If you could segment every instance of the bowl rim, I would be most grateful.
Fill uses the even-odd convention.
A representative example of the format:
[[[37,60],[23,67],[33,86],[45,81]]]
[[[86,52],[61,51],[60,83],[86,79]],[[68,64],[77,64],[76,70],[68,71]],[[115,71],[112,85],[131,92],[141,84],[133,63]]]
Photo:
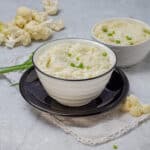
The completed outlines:
[[[110,48],[105,45],[92,40],[81,38],[67,37],[69,38],[62,38],[54,40],[50,40],[41,45],[37,48],[36,49],[33,53],[32,59],[33,65],[38,71],[48,77],[59,80],[66,81],[86,81],[96,79],[101,77],[104,76],[110,72],[115,68],[116,68],[117,61],[117,57],[114,51]],[[79,79],[68,79],[57,77],[51,75],[46,73],[39,68],[34,61],[34,58],[37,51],[38,53],[38,50],[46,45],[48,45],[50,43],[57,41],[62,41],[65,40],[80,40],[93,43],[100,46],[101,47],[103,47],[110,50],[113,54],[114,56],[115,62],[111,68],[107,71],[102,74],[99,75],[91,78]]]
[[[94,31],[95,27],[99,24],[101,24],[108,21],[115,20],[122,20],[120,19],[125,20],[127,20],[134,21],[138,23],[142,24],[150,28],[150,25],[147,23],[141,20],[133,18],[127,17],[114,17],[106,19],[105,19],[93,25],[91,30],[91,34],[92,38],[98,42],[100,42],[100,43],[108,46],[109,47],[121,47],[119,48],[124,47],[132,47],[141,45],[146,43],[150,41],[150,38],[140,43],[133,45],[122,45],[110,44],[105,42],[100,39],[99,39],[95,36]]]

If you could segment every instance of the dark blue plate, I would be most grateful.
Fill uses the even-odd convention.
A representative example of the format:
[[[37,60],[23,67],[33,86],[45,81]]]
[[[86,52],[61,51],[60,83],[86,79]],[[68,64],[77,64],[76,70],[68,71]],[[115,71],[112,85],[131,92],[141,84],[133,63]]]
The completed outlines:
[[[60,104],[55,100],[49,96],[48,95],[41,84],[34,69],[35,68],[31,68],[25,72],[21,78],[20,83],[20,92],[26,101],[33,106],[38,109],[45,112],[57,115],[68,116],[84,116],[93,115],[105,112],[115,107],[127,96],[129,89],[129,84],[128,80],[126,76],[122,70],[118,68],[115,69],[109,82],[102,93],[94,100],[88,104],[80,107],[70,107],[64,106]]]

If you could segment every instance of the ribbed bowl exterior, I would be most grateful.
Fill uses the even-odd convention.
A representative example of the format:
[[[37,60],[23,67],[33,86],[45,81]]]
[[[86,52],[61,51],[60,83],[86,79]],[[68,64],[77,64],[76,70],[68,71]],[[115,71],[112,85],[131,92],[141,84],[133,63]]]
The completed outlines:
[[[112,71],[107,74],[104,76],[96,78],[91,80],[75,81],[70,81],[60,80],[46,76],[37,70],[36,71],[41,82],[43,86],[49,95],[60,103],[67,106],[71,106],[75,107],[80,106],[87,104],[94,99],[99,96],[105,87],[111,77]]]

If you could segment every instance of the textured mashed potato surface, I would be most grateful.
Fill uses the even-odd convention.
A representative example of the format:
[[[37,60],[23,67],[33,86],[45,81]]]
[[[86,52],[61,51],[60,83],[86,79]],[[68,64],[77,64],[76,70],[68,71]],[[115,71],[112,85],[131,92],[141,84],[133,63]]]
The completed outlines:
[[[145,25],[139,22],[134,21],[134,20],[119,19],[106,21],[102,23],[96,25],[93,31],[94,36],[103,42],[106,43],[113,45],[135,45],[143,42],[149,39],[150,37],[150,27],[148,27]]]
[[[50,75],[61,78],[70,79],[82,79],[91,78],[99,75],[104,73],[109,70],[112,66],[109,55],[104,48],[96,47],[95,45],[84,43],[77,43],[71,42],[73,43],[68,42],[70,43],[58,43],[53,46],[49,46],[43,53],[38,56],[37,66],[44,72]]]

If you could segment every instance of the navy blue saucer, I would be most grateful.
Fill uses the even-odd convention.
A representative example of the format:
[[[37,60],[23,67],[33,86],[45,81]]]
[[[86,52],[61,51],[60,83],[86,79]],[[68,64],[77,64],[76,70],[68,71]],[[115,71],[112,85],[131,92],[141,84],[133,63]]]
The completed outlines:
[[[64,106],[60,104],[55,100],[47,94],[40,82],[35,71],[33,67],[32,67],[23,74],[20,81],[20,92],[26,101],[34,107],[42,111],[53,114],[57,115],[68,116],[84,116],[93,115],[105,112],[111,110],[111,109],[116,107],[127,95],[129,90],[129,84],[128,80],[126,76],[122,70],[118,68],[115,69],[109,82],[102,93],[94,100],[88,104],[80,107],[70,107]]]

